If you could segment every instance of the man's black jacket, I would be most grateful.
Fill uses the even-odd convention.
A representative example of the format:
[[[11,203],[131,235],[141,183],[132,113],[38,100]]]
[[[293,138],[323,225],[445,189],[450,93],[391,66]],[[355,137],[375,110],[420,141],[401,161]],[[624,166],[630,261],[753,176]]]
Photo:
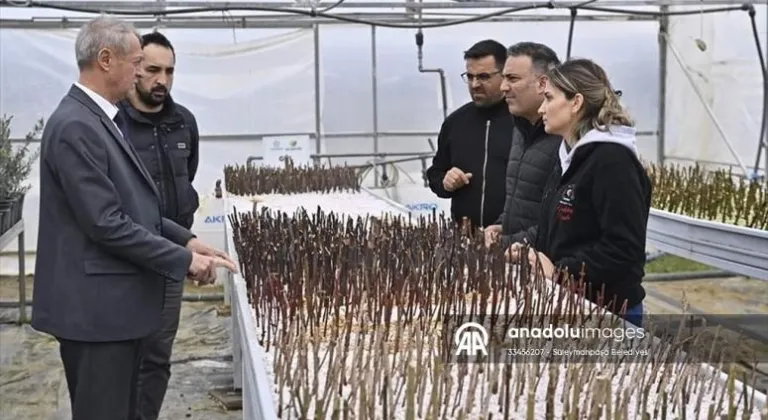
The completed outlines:
[[[508,246],[513,243],[521,241],[527,229],[531,228],[537,224],[540,212],[541,201],[548,181],[558,167],[558,150],[563,138],[559,136],[547,134],[541,121],[534,125],[524,118],[515,116],[515,129],[506,174],[506,197],[503,211],[496,224],[502,225],[502,246]]]
[[[503,210],[505,197],[505,176],[514,127],[514,120],[504,100],[490,107],[479,107],[471,102],[456,110],[446,118],[441,128],[438,139],[438,147],[431,166],[426,172],[430,188],[438,197],[451,199],[451,211],[453,220],[459,222],[465,217],[469,219],[474,227],[485,227],[494,223]],[[453,167],[457,167],[466,173],[471,173],[472,177],[468,185],[451,192],[445,190],[442,183],[445,173]]]
[[[566,268],[578,281],[582,267],[589,287],[588,298],[598,304],[602,294],[602,304],[608,306],[608,310],[617,312],[626,301],[627,309],[640,303],[646,295],[640,281],[644,276],[646,231],[651,201],[652,185],[636,154],[633,129],[629,127],[614,127],[611,133],[590,132],[595,136],[582,139],[563,165],[563,174],[545,195],[535,241],[535,248],[546,255],[556,267]]]
[[[131,105],[127,99],[117,104],[121,112],[128,117],[128,137],[151,175],[161,195],[163,215],[188,229],[192,226],[195,213],[199,206],[199,197],[192,184],[197,171],[199,159],[199,135],[196,119],[188,109],[176,103],[168,96],[162,110],[157,113],[148,113],[140,111]]]

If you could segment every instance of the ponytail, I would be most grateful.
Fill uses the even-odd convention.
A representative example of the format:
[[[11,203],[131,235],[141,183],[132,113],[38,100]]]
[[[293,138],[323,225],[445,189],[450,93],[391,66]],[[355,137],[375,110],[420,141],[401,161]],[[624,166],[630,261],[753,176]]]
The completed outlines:
[[[592,122],[593,128],[598,129],[602,126],[615,125],[634,126],[634,123],[631,117],[621,104],[618,96],[609,85],[605,90],[605,98],[603,104],[598,113],[596,118]]]
[[[621,104],[619,100],[620,93],[614,91],[604,70],[598,65],[587,59],[570,59],[564,63],[548,71],[548,81],[554,86],[565,94],[566,98],[573,99],[578,93],[585,99],[578,120],[573,128],[572,139],[578,141],[591,130],[608,131],[611,126],[624,126],[633,127],[634,123],[628,112]]]
[[[620,102],[618,96],[608,85],[604,90],[604,97],[601,107],[595,112],[587,112],[581,120],[576,124],[574,136],[574,140],[579,140],[588,132],[594,129],[601,131],[607,131],[611,125],[620,125],[634,127],[634,122],[629,114]]]

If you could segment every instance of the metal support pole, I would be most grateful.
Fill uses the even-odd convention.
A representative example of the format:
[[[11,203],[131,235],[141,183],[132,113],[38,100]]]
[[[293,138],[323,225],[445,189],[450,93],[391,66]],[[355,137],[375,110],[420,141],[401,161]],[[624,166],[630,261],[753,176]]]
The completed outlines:
[[[575,22],[578,14],[578,8],[570,8],[570,20],[568,40],[567,44],[566,59],[570,59],[571,55],[573,40],[573,35],[575,26]]]
[[[321,124],[322,120],[321,103],[321,75],[320,64],[321,60],[320,55],[320,31],[319,24],[315,24],[313,27],[314,31],[314,66],[315,114],[315,154],[322,154],[321,147]]]
[[[666,107],[666,94],[667,72],[668,65],[667,56],[668,45],[664,34],[668,33],[669,22],[669,18],[666,14],[669,10],[669,6],[665,6],[660,7],[660,12],[665,14],[659,18],[659,32],[658,36],[659,56],[659,78],[658,101],[657,132],[657,165],[663,165],[665,160],[665,129]]]
[[[166,0],[156,0],[156,1],[158,4],[158,8],[160,11],[164,11],[167,9],[166,4]],[[160,16],[156,15],[155,14],[155,18],[157,18]]]
[[[22,226],[22,228],[18,236],[18,261],[19,283],[19,299],[20,303],[19,308],[20,313],[19,316],[19,324],[27,323],[26,304],[26,282],[25,259],[25,234]]]
[[[377,53],[376,30],[376,26],[371,26],[371,59],[372,93],[373,141],[373,153],[378,155],[379,151],[378,115],[378,105],[377,82]],[[374,165],[374,186],[379,187],[379,170],[378,165]],[[374,158],[374,163],[376,159]]]
[[[668,34],[665,32],[660,35],[667,39],[666,40],[669,49],[676,59],[686,77],[689,81],[694,91],[710,117],[712,121],[726,145],[742,170],[744,175],[748,177],[749,176],[749,172],[746,166],[733,147],[724,129],[716,117],[714,112],[704,97],[704,96],[692,76],[686,64],[674,45],[669,38]]]
[[[26,309],[26,283],[25,260],[24,224],[23,218],[0,235],[0,251],[10,244],[14,239],[18,239],[18,247],[17,254],[18,258],[19,288],[19,324],[27,322]]]
[[[759,161],[761,153],[763,154],[764,162],[762,181],[768,188],[768,124],[764,124],[761,128],[762,132],[757,134],[762,137],[758,146],[757,154],[754,169],[755,179],[758,179],[760,162]],[[768,90],[764,94],[764,99],[763,112],[768,114]],[[768,89],[767,85],[764,89]]]

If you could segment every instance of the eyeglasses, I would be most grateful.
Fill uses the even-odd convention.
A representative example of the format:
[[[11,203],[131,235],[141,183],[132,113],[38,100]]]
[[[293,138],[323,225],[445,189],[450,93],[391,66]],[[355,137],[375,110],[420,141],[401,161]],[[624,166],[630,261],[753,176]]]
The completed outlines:
[[[500,71],[496,71],[491,73],[486,73],[472,74],[467,72],[461,73],[462,80],[466,83],[470,83],[477,79],[480,82],[486,82],[490,80],[492,76],[501,73]]]

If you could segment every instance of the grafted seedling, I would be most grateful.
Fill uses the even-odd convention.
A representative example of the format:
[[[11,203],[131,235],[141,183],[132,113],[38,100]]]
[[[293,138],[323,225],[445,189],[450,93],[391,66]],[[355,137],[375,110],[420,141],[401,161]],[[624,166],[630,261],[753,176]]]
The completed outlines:
[[[657,166],[652,164],[647,170],[653,186],[652,206],[658,209],[706,220],[715,221],[764,230],[768,229],[768,191],[763,184],[755,180],[735,179],[732,170],[707,171],[698,165],[685,167],[676,165]]]
[[[323,211],[325,200],[333,200],[333,194],[308,196],[304,207],[286,213],[263,208],[258,212],[234,213],[230,217],[236,249],[249,293],[260,338],[273,367],[275,392],[281,418],[402,419],[441,418],[556,419],[704,418],[708,415],[735,415],[739,418],[759,418],[758,410],[745,410],[750,400],[737,392],[733,383],[712,388],[717,373],[702,369],[701,360],[717,360],[717,351],[695,352],[695,339],[682,333],[683,325],[669,338],[626,343],[629,349],[649,351],[645,357],[584,355],[591,352],[627,349],[602,337],[571,339],[507,334],[511,329],[552,327],[612,327],[617,320],[602,308],[584,303],[587,278],[581,273],[576,277],[561,273],[559,288],[543,277],[540,270],[525,264],[508,265],[499,246],[485,247],[481,236],[438,215],[402,217],[385,214],[349,215]],[[487,327],[489,359],[456,357],[455,328],[469,319]],[[555,355],[554,349],[571,349],[572,355]],[[506,349],[521,349],[517,356]]]

